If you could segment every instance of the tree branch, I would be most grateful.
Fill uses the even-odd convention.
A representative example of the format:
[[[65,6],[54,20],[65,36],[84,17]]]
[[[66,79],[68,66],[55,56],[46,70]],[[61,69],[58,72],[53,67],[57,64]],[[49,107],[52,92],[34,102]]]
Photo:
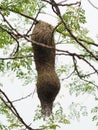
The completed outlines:
[[[13,104],[4,92],[4,90],[3,92],[0,88],[0,94],[1,92],[0,97],[0,98],[3,102],[11,111],[18,119],[28,130],[43,130],[41,129],[34,129],[27,125],[19,114],[17,110],[16,109]],[[1,95],[3,95],[7,101],[8,102],[5,101]]]
[[[62,4],[66,1],[63,1],[56,4],[59,6],[66,6],[79,5],[80,6],[81,5],[81,1],[78,1],[74,3],[66,4]]]
[[[96,9],[98,10],[98,7],[93,4],[90,0],[87,1],[91,4],[89,5],[91,5]]]
[[[12,103],[20,101],[26,99],[32,95],[32,93],[30,93],[30,94],[24,97],[11,101]]]
[[[32,20],[36,22],[38,22],[38,20],[25,14],[21,13],[9,8],[4,8],[0,6],[0,9],[5,11],[8,10],[11,12],[18,14],[24,17]]]
[[[77,62],[74,56],[73,57],[74,68],[74,72],[75,70],[77,74],[80,79],[92,85],[98,89],[98,85],[97,85],[90,81],[85,79],[85,76],[80,75],[79,70],[78,72]]]

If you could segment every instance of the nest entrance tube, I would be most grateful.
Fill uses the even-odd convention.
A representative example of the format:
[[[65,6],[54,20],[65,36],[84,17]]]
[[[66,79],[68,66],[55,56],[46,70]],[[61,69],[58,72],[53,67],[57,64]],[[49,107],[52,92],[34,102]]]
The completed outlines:
[[[53,103],[60,89],[60,82],[58,77],[55,71],[55,46],[53,33],[54,29],[51,25],[47,23],[42,21],[38,21],[38,23],[36,24],[32,33],[32,40],[38,42],[39,44],[41,43],[49,46],[53,48],[42,47],[44,46],[33,44],[32,42],[33,47],[34,57],[36,68],[38,76],[37,81],[37,92],[41,105],[41,109],[42,114],[49,117],[52,112]]]

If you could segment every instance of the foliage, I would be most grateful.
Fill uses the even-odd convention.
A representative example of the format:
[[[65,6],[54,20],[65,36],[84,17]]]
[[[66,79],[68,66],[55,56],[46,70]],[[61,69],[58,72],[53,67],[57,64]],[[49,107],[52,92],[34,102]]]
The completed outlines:
[[[12,11],[18,12],[25,13],[29,15],[32,15],[33,11],[34,12],[36,7],[37,1],[35,0],[31,1],[33,0],[20,0],[22,1],[14,0],[3,0],[1,3],[1,7],[4,8],[5,11],[4,12],[5,15],[9,15],[10,11],[9,13],[9,10],[14,10]]]
[[[3,30],[0,30],[0,48],[2,48],[7,44],[12,44],[13,43],[13,39],[8,33]],[[8,31],[10,28],[7,27],[9,26],[3,25],[1,24],[0,26],[2,26],[2,27],[7,29]],[[9,30],[11,31],[13,30]]]
[[[92,121],[96,122],[97,127],[98,125],[98,105],[96,106],[93,108],[92,108],[91,112],[93,115]],[[98,99],[97,98],[97,100],[98,100]]]
[[[3,130],[10,130],[8,127],[0,123],[0,129]]]
[[[60,128],[60,125],[58,124],[70,124],[70,121],[69,121],[64,113],[62,106],[58,103],[59,104],[57,104],[54,106],[58,108],[51,116],[46,118],[47,117],[42,116],[40,112],[41,110],[39,106],[38,107],[38,108],[35,113],[36,113],[34,119],[34,121],[39,120],[41,120],[41,118],[44,122],[44,124],[39,127],[46,130],[57,130],[55,129]]]
[[[81,24],[87,23],[86,22],[85,13],[83,9],[79,7],[68,7],[65,13],[66,14],[62,14],[64,15],[62,16],[67,25],[69,29],[77,35],[78,33],[78,36],[81,32],[80,33],[81,29]],[[58,27],[58,31],[60,31],[63,35],[65,37],[69,36],[68,31],[67,33],[67,29],[66,31],[63,24],[62,24]]]
[[[19,128],[23,126],[20,122],[14,114],[13,116],[13,113],[9,110],[7,106],[5,106],[5,104],[1,102],[0,103],[0,115],[4,115],[3,116],[5,115],[6,117],[6,121],[9,122],[8,126],[6,126],[2,124],[0,124],[0,127],[5,130],[11,130],[9,129]]]
[[[81,115],[86,116],[88,115],[87,108],[84,106],[82,106],[78,103],[76,103],[72,102],[72,103],[69,107],[70,111],[69,118],[72,119],[72,117],[74,121],[76,119],[79,120]]]

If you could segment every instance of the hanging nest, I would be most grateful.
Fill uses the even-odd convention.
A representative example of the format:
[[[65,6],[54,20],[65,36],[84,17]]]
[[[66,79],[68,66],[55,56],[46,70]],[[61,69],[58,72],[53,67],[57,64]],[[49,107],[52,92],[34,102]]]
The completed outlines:
[[[45,22],[41,21],[39,21],[35,26],[35,27],[32,34],[32,40],[36,41],[39,45],[33,44],[32,42],[33,47],[34,57],[36,68],[38,74],[37,83],[37,90],[38,96],[40,100],[41,103],[42,113],[43,114],[47,116],[49,116],[51,114],[53,105],[53,102],[58,93],[60,89],[60,82],[55,71],[55,45],[54,41],[53,32],[54,28],[49,24]],[[40,45],[43,45],[41,44],[50,46],[52,48],[48,48],[46,47]]]

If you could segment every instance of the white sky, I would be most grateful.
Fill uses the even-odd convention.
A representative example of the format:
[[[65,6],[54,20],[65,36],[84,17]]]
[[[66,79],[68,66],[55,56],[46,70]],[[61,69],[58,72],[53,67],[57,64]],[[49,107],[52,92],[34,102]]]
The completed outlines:
[[[5,92],[6,92],[8,96],[9,94],[9,98],[13,100],[14,99],[18,99],[18,98],[26,95],[34,91],[35,85],[30,85],[32,86],[25,87],[21,85],[21,82],[16,79],[15,78],[13,74],[11,79],[7,78],[10,77],[7,75],[3,77],[4,76],[1,76],[0,81],[1,82],[3,83]],[[17,108],[21,115],[27,123],[31,123],[32,122],[33,110],[34,109],[36,109],[36,106],[39,102],[38,97],[37,99],[36,95],[35,93],[33,98],[31,97],[27,99],[22,101],[20,107],[19,103],[15,103],[17,104]],[[98,10],[94,9],[87,1],[88,0],[82,0],[82,4],[81,6],[85,9],[87,18],[87,23],[86,25],[91,31],[90,35],[95,38],[96,33],[97,35],[98,21]],[[91,117],[91,115],[90,115],[86,117],[81,117],[80,121],[75,120],[71,120],[71,124],[69,125],[65,125],[60,129],[57,130],[65,130],[63,129],[70,130],[98,130],[98,127],[96,127],[94,122],[92,122]],[[68,95],[67,94],[63,100],[60,100],[59,97],[56,99],[59,99],[61,103],[65,105],[65,109],[67,109],[68,105],[73,101],[80,102],[84,105],[87,105],[89,107],[93,106],[95,103],[92,97],[93,96],[85,96],[83,99],[81,96],[82,100],[79,98],[71,97]],[[56,22],[54,18],[49,16],[48,15],[46,20],[46,16],[47,15],[43,16],[44,21],[47,21],[54,25],[55,25]],[[36,123],[34,123],[32,127],[33,129],[35,125],[35,129],[38,124],[39,126],[39,122]],[[95,3],[95,5],[98,5],[98,0],[93,0],[93,3]],[[32,100],[35,99],[36,97],[36,100]],[[2,120],[3,122],[5,121],[3,120]],[[40,19],[42,18],[41,16]],[[60,1],[62,0],[58,0]]]

